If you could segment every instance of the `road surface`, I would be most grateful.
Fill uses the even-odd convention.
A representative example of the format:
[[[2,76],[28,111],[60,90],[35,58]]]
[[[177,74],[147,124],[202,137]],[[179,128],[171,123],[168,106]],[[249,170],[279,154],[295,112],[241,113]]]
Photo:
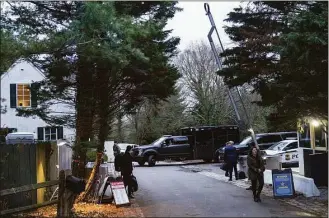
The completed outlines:
[[[162,166],[146,167],[134,167],[134,174],[137,178],[139,183],[139,190],[135,193],[136,201],[142,209],[145,217],[286,217],[311,216],[311,214],[304,213],[297,208],[283,204],[278,201],[268,197],[262,196],[262,203],[254,203],[251,192],[236,186],[191,171],[180,166]]]

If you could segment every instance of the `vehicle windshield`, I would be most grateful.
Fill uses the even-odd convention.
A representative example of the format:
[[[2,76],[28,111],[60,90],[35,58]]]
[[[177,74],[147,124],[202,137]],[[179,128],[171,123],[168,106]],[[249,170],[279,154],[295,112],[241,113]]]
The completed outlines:
[[[244,139],[244,140],[239,143],[239,145],[245,145],[251,141],[252,140],[251,136],[248,136],[248,137]]]
[[[270,150],[274,150],[278,151],[283,149],[288,143],[289,145],[289,142],[284,142],[280,141],[282,142],[278,142],[272,145],[272,146],[267,149]]]
[[[129,146],[129,145],[133,147],[133,145],[131,144],[119,144],[121,143],[117,144],[117,145],[120,149],[121,150],[126,150],[127,146]]]
[[[237,145],[234,147],[238,147],[236,148],[241,147],[245,147],[249,143],[254,140],[251,138],[253,137],[249,136],[247,137]],[[256,135],[256,140],[260,139],[258,138],[260,137]]]
[[[154,145],[159,145],[168,137],[162,137],[160,138],[150,144]]]

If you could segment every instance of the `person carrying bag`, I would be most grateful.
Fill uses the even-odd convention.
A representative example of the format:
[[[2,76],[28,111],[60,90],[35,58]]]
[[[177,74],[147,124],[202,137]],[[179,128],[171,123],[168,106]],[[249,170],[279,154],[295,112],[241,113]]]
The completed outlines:
[[[261,192],[263,188],[264,182],[264,175],[265,167],[264,162],[260,154],[259,150],[255,147],[253,147],[250,151],[247,158],[248,172],[248,177],[250,178],[252,185],[252,190],[255,203],[256,202],[261,202],[260,195]],[[257,187],[258,184],[258,189]]]

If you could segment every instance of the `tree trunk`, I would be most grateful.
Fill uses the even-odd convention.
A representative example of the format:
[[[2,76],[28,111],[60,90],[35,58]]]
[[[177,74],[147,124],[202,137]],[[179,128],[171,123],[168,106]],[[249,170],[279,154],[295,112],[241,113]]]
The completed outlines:
[[[88,196],[90,196],[92,190],[92,186],[94,183],[98,173],[100,164],[104,150],[104,144],[109,132],[109,126],[108,121],[110,118],[110,109],[109,100],[111,96],[109,88],[109,77],[110,75],[107,69],[104,70],[100,69],[97,72],[97,81],[96,81],[98,85],[96,90],[97,102],[98,103],[96,106],[99,117],[98,122],[99,122],[98,141],[97,150],[98,154],[91,174],[88,180],[85,191],[79,196],[78,201],[83,201],[87,200]]]
[[[117,122],[118,138],[118,142],[123,142],[124,140],[122,128],[122,117],[123,117],[121,112],[119,112],[117,118]]]
[[[89,68],[87,62],[82,59],[79,59],[79,67],[76,79],[77,84],[76,95],[76,142],[73,156],[76,164],[73,164],[72,174],[80,178],[84,178],[85,174],[86,154],[86,149],[82,143],[87,143],[92,136],[92,124],[93,116],[92,112],[93,104],[93,73],[88,70]]]
[[[94,183],[97,173],[98,175],[99,166],[100,166],[103,154],[104,153],[97,153],[96,159],[91,173],[87,182],[85,191],[81,193],[77,199],[77,202],[86,201],[92,190],[92,187]],[[97,189],[96,191],[98,191]]]

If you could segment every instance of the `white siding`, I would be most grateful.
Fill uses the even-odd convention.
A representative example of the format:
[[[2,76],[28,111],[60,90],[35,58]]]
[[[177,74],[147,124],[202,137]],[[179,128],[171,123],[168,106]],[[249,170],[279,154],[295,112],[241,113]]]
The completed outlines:
[[[24,61],[18,62],[4,74],[1,78],[1,98],[5,98],[5,102],[0,103],[3,106],[7,106],[7,111],[5,114],[1,114],[0,121],[1,128],[7,127],[10,128],[16,128],[20,132],[31,132],[35,133],[35,137],[37,137],[37,127],[43,127],[48,125],[44,121],[37,117],[22,117],[16,116],[16,108],[10,108],[10,84],[26,83],[30,83],[39,81],[43,80],[44,76],[41,72],[36,69],[33,65],[28,62]],[[75,134],[75,130],[66,128],[64,128],[64,138],[71,139]],[[64,111],[67,107],[63,105],[58,105],[52,109]]]

